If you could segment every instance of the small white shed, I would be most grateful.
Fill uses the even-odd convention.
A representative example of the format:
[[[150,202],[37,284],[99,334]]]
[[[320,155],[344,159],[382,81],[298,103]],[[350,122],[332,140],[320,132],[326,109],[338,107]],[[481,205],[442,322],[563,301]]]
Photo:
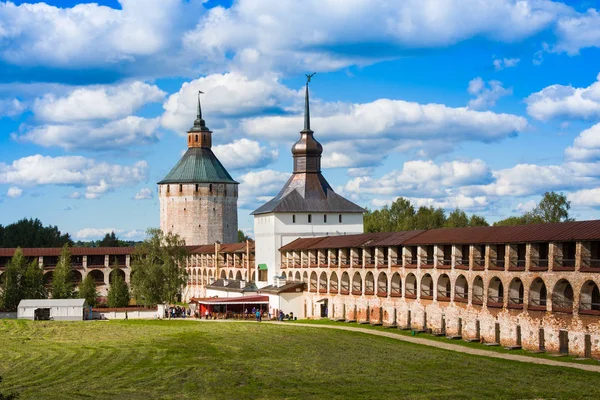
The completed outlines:
[[[17,319],[42,320],[66,320],[68,321],[83,320],[85,311],[87,304],[85,299],[24,299],[19,304],[17,314]]]

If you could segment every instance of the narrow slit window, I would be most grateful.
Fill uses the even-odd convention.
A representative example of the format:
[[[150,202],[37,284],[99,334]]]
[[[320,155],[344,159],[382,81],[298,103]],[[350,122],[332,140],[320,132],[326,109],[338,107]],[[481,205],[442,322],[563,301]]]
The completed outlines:
[[[311,223],[312,221],[312,216],[310,213],[308,216],[308,223]]]
[[[195,186],[195,190],[197,193],[199,189],[199,185],[197,183]]]
[[[292,215],[292,223],[296,223],[296,216],[294,215]]]
[[[180,183],[179,187],[179,191],[181,194],[182,190],[182,186]]]
[[[342,214],[339,214],[339,223],[342,223]]]
[[[324,223],[327,223],[327,215],[324,215]]]

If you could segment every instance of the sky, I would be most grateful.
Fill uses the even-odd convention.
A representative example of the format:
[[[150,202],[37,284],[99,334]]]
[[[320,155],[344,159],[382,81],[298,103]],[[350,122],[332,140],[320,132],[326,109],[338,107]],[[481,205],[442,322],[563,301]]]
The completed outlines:
[[[306,0],[302,1],[240,0],[227,2],[187,0],[111,0],[88,3],[67,0],[36,3],[0,1],[0,224],[6,225],[27,216],[58,227],[76,240],[95,240],[114,230],[121,239],[140,240],[147,228],[160,226],[156,183],[168,173],[186,149],[186,133],[195,120],[196,92],[203,90],[203,116],[213,133],[213,151],[239,183],[239,228],[252,235],[252,211],[277,193],[292,172],[291,148],[303,127],[303,91],[306,73],[317,73],[311,81],[311,127],[323,147],[323,173],[336,191],[360,205],[375,210],[401,196],[410,199],[413,204],[463,210],[486,217],[490,223],[532,209],[546,191],[564,192],[571,202],[571,215],[579,220],[599,218],[600,200],[600,1],[496,0]]]

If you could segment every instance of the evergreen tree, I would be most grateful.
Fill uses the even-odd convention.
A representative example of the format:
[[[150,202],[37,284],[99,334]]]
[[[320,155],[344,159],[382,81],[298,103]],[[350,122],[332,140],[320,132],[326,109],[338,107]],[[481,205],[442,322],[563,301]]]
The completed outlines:
[[[58,247],[67,244],[72,245],[72,241],[68,233],[63,235],[56,226],[50,226],[44,227],[39,219],[22,219],[17,222],[4,227],[0,226],[0,247],[8,248],[17,247]]]
[[[121,242],[116,236],[114,231],[113,231],[109,234],[107,233],[103,239],[98,243],[98,247],[119,247],[121,246]]]
[[[71,255],[69,247],[66,243],[63,248],[57,265],[54,271],[53,275],[51,288],[52,298],[57,299],[65,299],[72,298],[73,294],[73,284],[71,278]]]
[[[91,274],[87,274],[83,281],[79,286],[78,295],[81,298],[85,298],[88,305],[92,307],[96,307],[96,301],[98,294],[96,290],[96,285],[94,280]]]
[[[129,289],[125,281],[120,273],[118,269],[113,269],[112,276],[109,288],[107,302],[108,300],[108,306],[115,308],[121,307],[125,307],[129,304],[130,298]]]
[[[1,302],[1,307],[9,311],[15,311],[17,308],[20,301],[24,298],[23,287],[23,276],[28,264],[21,249],[18,247],[6,268],[3,274],[4,281],[3,282]]]
[[[30,263],[29,263],[23,277],[23,292],[24,298],[29,299],[43,299],[47,298],[47,291],[44,282],[43,273],[43,269],[39,265],[37,260],[34,260]]]
[[[149,229],[147,239],[137,247],[132,264],[132,276],[131,280],[132,290],[137,302],[146,305],[152,305],[165,302],[174,302],[187,280],[187,272],[185,268],[185,260],[187,256],[187,251],[185,247],[185,241],[178,236],[171,233],[165,235],[160,229]]]

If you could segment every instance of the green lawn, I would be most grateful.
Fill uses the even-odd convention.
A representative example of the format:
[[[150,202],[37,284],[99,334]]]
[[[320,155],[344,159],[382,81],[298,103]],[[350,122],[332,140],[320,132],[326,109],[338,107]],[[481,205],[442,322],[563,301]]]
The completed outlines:
[[[255,323],[230,323],[182,321],[138,321],[40,322],[0,320],[0,373],[5,379],[0,392],[19,391],[22,399],[54,399],[77,398],[120,399],[187,398],[248,399],[293,398],[304,399],[427,398],[522,398],[600,398],[600,374],[565,368],[551,367],[471,356],[359,333]]]

